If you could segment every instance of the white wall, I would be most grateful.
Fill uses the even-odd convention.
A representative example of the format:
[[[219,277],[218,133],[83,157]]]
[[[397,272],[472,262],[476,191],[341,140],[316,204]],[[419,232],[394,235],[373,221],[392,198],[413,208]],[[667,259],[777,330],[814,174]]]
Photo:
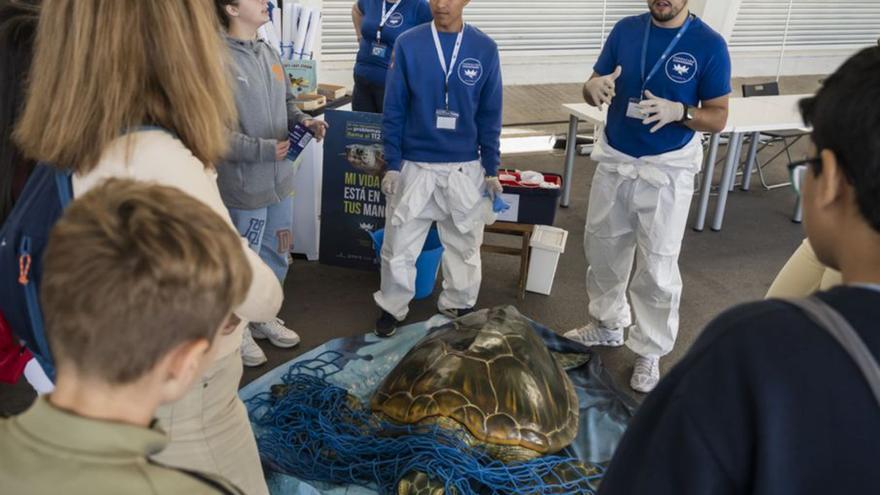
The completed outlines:
[[[506,85],[563,83],[580,82],[592,73],[592,66],[598,56],[596,52],[576,51],[551,55],[532,53],[502,53],[503,78]],[[833,50],[819,51],[814,49],[802,51],[787,49],[781,75],[825,74],[832,72],[851,55],[850,51]],[[690,8],[714,29],[729,40],[741,0],[690,0]],[[775,50],[732,50],[733,77],[776,76],[779,52]],[[352,61],[323,60],[319,66],[321,82],[352,86]]]

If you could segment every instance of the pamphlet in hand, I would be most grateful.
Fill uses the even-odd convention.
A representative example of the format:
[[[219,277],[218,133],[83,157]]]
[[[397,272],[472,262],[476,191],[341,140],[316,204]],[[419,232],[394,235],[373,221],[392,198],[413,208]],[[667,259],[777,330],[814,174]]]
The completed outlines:
[[[306,147],[310,143],[314,137],[313,132],[301,123],[296,125],[289,131],[289,137],[290,145],[287,157],[288,160],[295,161]]]

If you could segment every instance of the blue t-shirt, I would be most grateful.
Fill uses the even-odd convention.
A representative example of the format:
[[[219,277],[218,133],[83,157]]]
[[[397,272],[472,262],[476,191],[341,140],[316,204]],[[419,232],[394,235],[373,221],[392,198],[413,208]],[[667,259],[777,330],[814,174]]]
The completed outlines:
[[[622,19],[613,29],[594,68],[599,75],[610,75],[619,64],[623,72],[616,82],[616,95],[609,108],[606,130],[608,141],[616,149],[633,157],[652,156],[683,148],[693,137],[694,131],[684,125],[676,123],[669,124],[652,135],[649,131],[654,124],[644,125],[640,120],[626,117],[629,100],[640,96],[642,86],[641,65],[644,34],[650,24],[650,33],[645,68],[646,78],[680,29],[660,28],[652,23],[650,13]],[[667,59],[648,82],[646,88],[656,96],[695,107],[700,102],[728,95],[731,91],[731,63],[725,40],[721,36],[698,18],[694,18],[686,32]]]
[[[357,7],[363,15],[361,27],[361,39],[354,69],[354,75],[368,80],[373,83],[381,85],[385,84],[387,70],[390,64],[392,49],[398,36],[413,27],[432,21],[433,17],[427,0],[399,0],[400,4],[382,29],[381,42],[386,48],[384,56],[377,56],[373,54],[372,46],[376,43],[377,33],[382,16],[382,0],[357,0]],[[391,11],[396,3],[385,1],[386,13]]]
[[[394,61],[389,71],[385,94],[383,119],[385,159],[389,170],[399,170],[402,160],[431,163],[464,162],[479,159],[488,175],[495,175],[500,161],[500,141],[503,95],[500,62],[497,46],[492,39],[475,27],[466,24],[459,55],[449,80],[449,110],[458,114],[456,130],[437,129],[437,110],[445,110],[444,85],[445,76],[438,59],[430,22],[409,30],[397,39],[394,50]],[[440,32],[439,37],[448,67],[451,60],[457,34]]]

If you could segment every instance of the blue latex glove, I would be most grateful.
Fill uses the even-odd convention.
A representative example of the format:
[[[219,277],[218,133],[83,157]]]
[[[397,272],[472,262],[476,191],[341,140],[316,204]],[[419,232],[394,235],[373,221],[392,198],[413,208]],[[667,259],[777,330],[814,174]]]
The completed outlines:
[[[494,196],[492,208],[494,213],[502,213],[510,209],[510,204],[506,203],[500,194],[497,194]],[[490,195],[487,191],[485,194],[484,192],[484,197],[490,197]]]

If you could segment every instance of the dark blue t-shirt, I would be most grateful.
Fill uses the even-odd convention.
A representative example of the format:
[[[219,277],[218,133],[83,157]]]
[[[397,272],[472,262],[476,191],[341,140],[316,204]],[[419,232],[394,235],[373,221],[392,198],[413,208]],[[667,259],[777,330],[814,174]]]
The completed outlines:
[[[642,86],[641,65],[644,36],[650,24],[650,33],[645,68],[646,78],[680,29],[665,29],[652,24],[650,13],[623,19],[613,29],[594,68],[595,72],[601,75],[611,74],[619,64],[623,71],[617,81],[616,94],[609,109],[606,132],[610,144],[617,150],[636,157],[657,155],[682,148],[693,138],[694,131],[679,123],[670,124],[653,134],[649,133],[652,125],[643,125],[640,120],[626,117],[629,98],[639,98]],[[698,18],[694,18],[686,32],[667,59],[648,82],[646,88],[656,96],[696,107],[699,102],[724,96],[730,93],[731,64],[728,50],[723,38]]]
[[[376,41],[378,28],[382,17],[382,0],[358,0],[357,5],[363,16],[361,27],[361,39],[354,69],[354,76],[366,79],[374,84],[384,85],[388,68],[390,64],[392,49],[398,36],[411,28],[434,20],[427,0],[400,0],[400,5],[388,20],[382,29],[381,42],[386,47],[384,57],[373,55],[372,47]],[[386,2],[386,13],[391,11],[395,4],[394,2]]]
[[[782,301],[765,301],[736,307],[711,322],[683,360],[661,382],[642,404],[623,438],[601,486],[600,495],[642,494],[667,495],[810,495],[876,493],[880,484],[880,407],[854,360],[826,330],[820,328],[800,310]],[[861,337],[875,359],[880,359],[880,292],[866,288],[840,287],[818,295],[843,315]]]

